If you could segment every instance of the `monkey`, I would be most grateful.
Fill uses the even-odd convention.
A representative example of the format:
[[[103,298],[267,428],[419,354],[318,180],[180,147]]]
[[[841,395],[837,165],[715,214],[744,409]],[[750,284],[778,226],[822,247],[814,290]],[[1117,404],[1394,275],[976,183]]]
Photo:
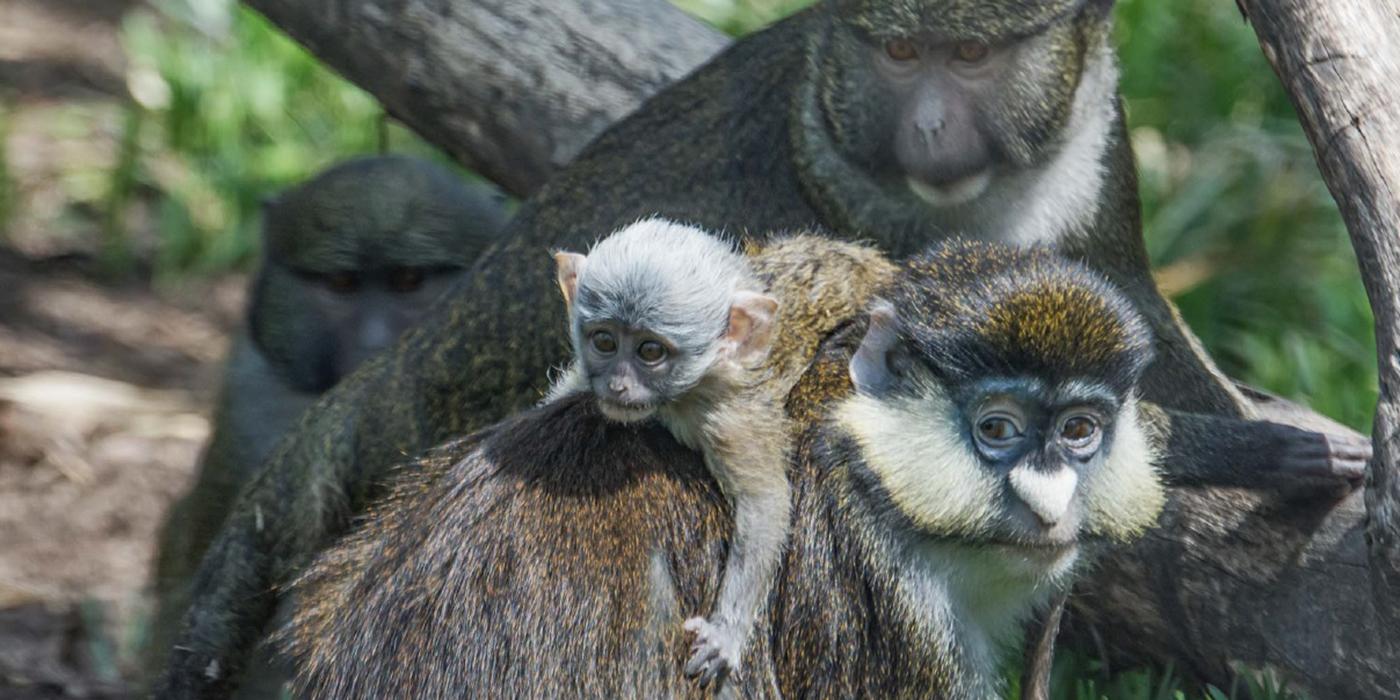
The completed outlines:
[[[866,328],[846,322],[800,381],[839,377],[841,387],[805,395],[821,408],[801,425],[794,470],[795,539],[768,594],[773,603],[732,691],[744,697],[994,697],[1005,647],[1030,609],[1063,588],[1094,550],[1133,539],[1153,524],[1166,498],[1147,431],[1135,409],[1137,381],[1151,354],[1148,328],[1126,300],[1097,274],[1045,252],[968,242],[915,258],[871,301]],[[727,502],[693,457],[677,453],[661,421],[618,422],[589,392],[569,392],[490,428],[488,435],[399,471],[388,497],[372,506],[364,524],[319,557],[293,586],[299,606],[282,638],[297,661],[298,697],[695,697],[697,689],[680,683],[689,655],[676,623],[723,593],[714,562],[726,532]]]
[[[972,241],[954,241],[911,259],[891,288],[872,303],[864,324],[831,343],[806,377],[820,380],[824,419],[809,423],[796,448],[797,516],[774,636],[782,697],[997,697],[1002,690],[1001,662],[1032,612],[1065,591],[1077,572],[1102,549],[1134,540],[1154,524],[1166,500],[1159,453],[1139,407],[1141,378],[1152,357],[1151,330],[1126,296],[1095,272],[1041,248],[1026,249]],[[848,370],[842,374],[817,371],[824,363]]]
[[[758,618],[787,536],[790,496],[785,474],[788,433],[780,397],[767,393],[756,372],[770,344],[778,301],[765,293],[743,257],[727,243],[701,229],[658,219],[644,219],[607,236],[586,254],[555,252],[559,286],[567,306],[574,359],[550,395],[592,394],[606,419],[625,424],[655,418],[682,444],[703,454],[706,466],[733,504],[735,524],[718,599],[710,616],[686,619],[684,629],[695,634],[692,656],[684,669],[704,688],[740,671],[741,656]]]
[[[148,664],[154,669],[163,661],[185,608],[188,580],[232,505],[232,498],[302,411],[367,357],[389,345],[465,274],[467,266],[500,232],[506,220],[505,202],[491,187],[466,185],[443,167],[409,156],[364,157],[343,162],[264,203],[261,263],[250,286],[242,330],[232,342],[210,440],[191,490],[171,507],[162,530],[153,579],[156,603]]]
[[[846,240],[865,240],[900,257],[954,235],[1052,247],[1107,277],[1130,298],[1153,331],[1154,359],[1142,382],[1143,399],[1167,411],[1216,418],[1199,422],[1198,445],[1229,439],[1255,416],[1253,406],[1216,367],[1152,281],[1143,241],[1136,175],[1117,90],[1109,0],[825,0],[762,31],[747,36],[595,138],[579,156],[522,205],[499,243],[487,250],[452,299],[379,361],[368,362],[317,406],[272,455],[227,522],[196,580],[196,614],[188,616],[166,688],[172,692],[219,693],[274,607],[276,585],[287,582],[378,493],[389,465],[539,401],[548,371],[568,354],[561,309],[547,298],[553,280],[535,262],[540,249],[582,249],[598,234],[651,215],[761,238],[769,232],[819,230]],[[1370,442],[1349,430],[1329,434],[1279,425],[1277,437],[1303,457],[1258,479],[1206,449],[1197,450],[1198,463],[1168,463],[1185,480],[1222,480],[1252,485],[1319,479],[1348,484],[1362,475]]]

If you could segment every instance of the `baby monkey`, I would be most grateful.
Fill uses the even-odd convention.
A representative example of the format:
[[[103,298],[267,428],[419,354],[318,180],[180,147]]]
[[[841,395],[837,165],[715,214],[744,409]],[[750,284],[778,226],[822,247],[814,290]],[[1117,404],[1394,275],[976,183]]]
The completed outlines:
[[[587,255],[556,252],[558,282],[567,305],[574,361],[550,392],[550,400],[579,391],[593,392],[605,417],[623,424],[655,417],[680,443],[703,454],[705,464],[733,505],[735,526],[717,600],[709,617],[693,617],[683,627],[696,635],[685,671],[704,687],[738,672],[743,651],[770,592],[772,579],[788,535],[790,500],[786,471],[787,427],[781,403],[762,388],[762,365],[767,355],[778,302],[766,293],[741,253],[703,230],[653,217],[629,225],[596,244]]]

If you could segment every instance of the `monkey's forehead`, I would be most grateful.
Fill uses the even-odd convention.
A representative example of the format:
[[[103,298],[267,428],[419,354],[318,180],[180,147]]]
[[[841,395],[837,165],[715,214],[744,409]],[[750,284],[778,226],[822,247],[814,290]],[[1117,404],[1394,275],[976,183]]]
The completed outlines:
[[[1033,34],[1059,19],[1072,15],[1091,0],[837,0],[837,15],[876,38],[888,38],[921,34],[952,38],[989,39]]]

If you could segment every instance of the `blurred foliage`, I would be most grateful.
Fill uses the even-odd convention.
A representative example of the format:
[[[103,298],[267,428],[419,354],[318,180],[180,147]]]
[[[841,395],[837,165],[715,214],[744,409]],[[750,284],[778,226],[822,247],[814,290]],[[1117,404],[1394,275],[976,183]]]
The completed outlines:
[[[1169,3],[1134,0],[1119,4],[1119,47],[1123,62],[1123,89],[1140,166],[1148,249],[1168,285],[1174,276],[1187,278],[1175,298],[1188,321],[1226,372],[1250,383],[1302,401],[1354,427],[1368,429],[1377,393],[1373,321],[1347,234],[1289,102],[1258,47],[1257,40],[1232,3],[1192,0]]]
[[[133,12],[124,25],[123,40],[131,62],[128,84],[135,101],[128,124],[140,145],[138,154],[122,149],[110,185],[109,205],[119,208],[134,185],[144,185],[159,194],[157,221],[161,238],[155,263],[158,272],[211,272],[248,264],[256,251],[259,207],[263,198],[309,176],[339,159],[380,150],[383,112],[373,98],[332,73],[258,14],[227,0],[157,0],[149,11]],[[400,126],[391,126],[388,134],[395,151],[434,153]],[[119,227],[122,216],[109,210],[107,229]]]

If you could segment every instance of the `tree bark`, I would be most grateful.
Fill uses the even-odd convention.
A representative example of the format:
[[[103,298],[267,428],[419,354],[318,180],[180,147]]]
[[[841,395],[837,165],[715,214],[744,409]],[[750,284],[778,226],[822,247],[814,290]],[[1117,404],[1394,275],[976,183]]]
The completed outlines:
[[[597,134],[640,104],[644,99],[706,61],[729,43],[724,35],[660,0],[245,0],[345,77],[377,97],[390,114],[468,167],[496,182],[514,195],[526,197]]]
[[[1245,0],[1243,7],[1256,30],[1265,55],[1281,79],[1301,119],[1326,182],[1341,211],[1355,249],[1376,322],[1380,388],[1373,433],[1375,454],[1366,489],[1367,529],[1370,570],[1378,603],[1394,630],[1400,625],[1400,496],[1400,332],[1400,52],[1396,43],[1400,30],[1400,6],[1392,0]]]
[[[1382,382],[1375,437],[1378,456],[1365,494],[1273,494],[1233,489],[1174,489],[1162,526],[1132,549],[1103,559],[1077,592],[1065,624],[1078,639],[1093,639],[1113,661],[1170,663],[1192,678],[1227,684],[1239,666],[1271,669],[1317,698],[1400,698],[1400,653],[1393,613],[1400,594],[1400,558],[1395,461],[1400,451],[1400,350],[1397,346],[1400,200],[1400,78],[1389,42],[1400,33],[1400,18],[1385,0],[1239,0],[1257,26],[1264,49],[1291,93],[1353,237],[1377,319]],[[518,194],[527,194],[607,125],[720,49],[725,38],[659,0],[245,0],[387,105],[390,112],[463,162]],[[1328,420],[1294,404],[1257,394],[1264,416],[1297,425],[1339,429]]]

